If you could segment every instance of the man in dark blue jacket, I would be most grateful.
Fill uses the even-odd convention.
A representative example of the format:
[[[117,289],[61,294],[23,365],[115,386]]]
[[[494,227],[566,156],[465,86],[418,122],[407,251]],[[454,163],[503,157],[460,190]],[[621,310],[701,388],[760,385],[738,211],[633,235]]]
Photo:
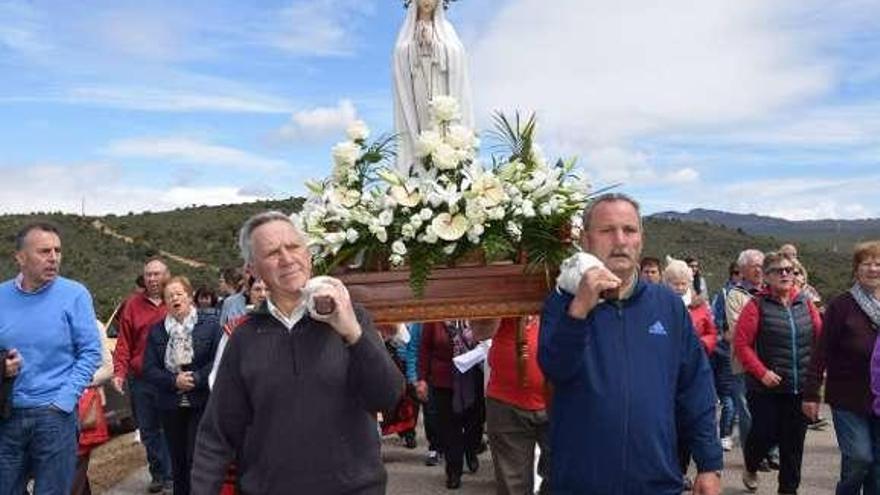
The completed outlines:
[[[555,389],[551,412],[552,481],[554,494],[680,495],[683,481],[676,454],[677,442],[688,442],[698,469],[693,492],[700,495],[719,495],[722,452],[715,425],[715,397],[710,366],[693,330],[689,314],[681,299],[664,286],[638,281],[638,262],[642,247],[642,229],[637,202],[621,193],[599,196],[584,214],[583,248],[603,262],[605,266],[586,270],[574,295],[556,289],[545,302],[540,338],[539,363]]]

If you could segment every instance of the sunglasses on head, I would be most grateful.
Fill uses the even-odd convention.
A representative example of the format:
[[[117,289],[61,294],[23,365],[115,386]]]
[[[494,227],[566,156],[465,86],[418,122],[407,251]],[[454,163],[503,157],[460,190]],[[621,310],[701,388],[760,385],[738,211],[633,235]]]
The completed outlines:
[[[768,273],[773,273],[782,275],[786,275],[794,273],[794,268],[792,267],[777,267],[773,268],[767,269]]]

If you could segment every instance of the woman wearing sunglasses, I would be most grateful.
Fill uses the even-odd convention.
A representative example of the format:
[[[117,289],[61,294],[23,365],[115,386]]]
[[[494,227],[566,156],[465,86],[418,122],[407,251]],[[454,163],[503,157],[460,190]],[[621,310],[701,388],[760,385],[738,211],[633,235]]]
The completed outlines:
[[[743,482],[748,491],[757,491],[758,483],[757,471],[761,459],[765,458],[770,448],[778,443],[780,452],[780,467],[778,481],[778,494],[796,494],[799,486],[806,427],[806,419],[802,411],[804,395],[810,396],[815,392],[806,388],[816,384],[815,377],[809,377],[812,351],[821,331],[821,318],[811,300],[800,293],[794,281],[794,264],[779,252],[766,253],[763,265],[764,279],[768,286],[747,304],[741,314],[736,326],[735,351],[747,373],[748,404],[752,414],[752,427],[746,440]]]

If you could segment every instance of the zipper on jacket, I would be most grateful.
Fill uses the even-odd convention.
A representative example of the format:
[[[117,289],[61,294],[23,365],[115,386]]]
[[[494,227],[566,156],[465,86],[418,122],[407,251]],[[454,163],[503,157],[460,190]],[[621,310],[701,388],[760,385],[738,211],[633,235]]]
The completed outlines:
[[[792,358],[792,365],[793,387],[792,392],[796,394],[798,391],[798,379],[799,363],[797,351],[797,327],[794,321],[790,305],[786,309],[789,321],[791,334]]]
[[[630,356],[628,350],[627,335],[625,322],[623,316],[623,302],[619,302],[615,305],[620,324],[624,363],[623,384],[624,414],[623,433],[622,471],[624,475],[624,479],[628,480],[628,455],[630,408],[629,400],[630,394],[630,381],[629,370]],[[620,485],[621,493],[626,493],[626,485]]]

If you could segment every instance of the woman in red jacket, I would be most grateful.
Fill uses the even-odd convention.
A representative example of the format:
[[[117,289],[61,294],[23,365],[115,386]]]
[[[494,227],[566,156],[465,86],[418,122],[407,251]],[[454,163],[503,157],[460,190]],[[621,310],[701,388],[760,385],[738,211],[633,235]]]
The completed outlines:
[[[744,453],[746,469],[743,473],[743,483],[750,492],[758,489],[758,465],[773,445],[779,443],[780,462],[778,493],[796,493],[799,486],[806,425],[802,407],[805,398],[815,397],[818,382],[809,364],[822,328],[821,318],[813,302],[798,291],[794,281],[794,264],[779,253],[772,252],[765,255],[763,271],[768,287],[749,301],[742,311],[736,325],[734,349],[747,373],[748,401],[752,417],[752,426],[746,441]]]
[[[704,348],[707,358],[711,355],[715,348],[718,336],[710,308],[707,301],[693,292],[693,272],[686,262],[667,257],[667,265],[663,273],[663,281],[671,290],[680,296],[689,311],[695,332]],[[686,475],[691,457],[690,449],[686,442],[678,442],[678,452],[680,465],[684,476],[684,490],[691,490],[691,481]]]

